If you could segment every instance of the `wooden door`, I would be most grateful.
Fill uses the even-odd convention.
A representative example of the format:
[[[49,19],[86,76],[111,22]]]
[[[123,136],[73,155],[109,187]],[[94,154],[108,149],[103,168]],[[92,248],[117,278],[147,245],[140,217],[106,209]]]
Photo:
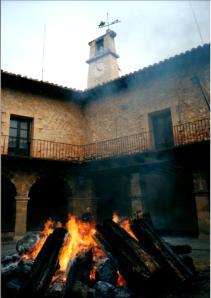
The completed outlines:
[[[154,143],[155,149],[163,149],[168,148],[173,146],[173,133],[172,124],[171,113],[169,109],[168,110],[164,110],[159,112],[156,112],[150,115],[151,119],[152,132]]]

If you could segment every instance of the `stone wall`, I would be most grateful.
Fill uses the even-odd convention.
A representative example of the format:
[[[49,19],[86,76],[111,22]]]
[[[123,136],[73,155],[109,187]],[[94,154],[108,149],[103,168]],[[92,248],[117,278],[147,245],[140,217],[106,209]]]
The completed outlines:
[[[133,84],[132,88],[122,89],[122,91],[116,92],[109,95],[101,95],[87,104],[85,108],[87,137],[87,142],[93,142],[120,137],[139,133],[150,130],[149,114],[153,112],[169,108],[171,111],[173,125],[189,122],[202,118],[209,117],[209,112],[200,89],[191,80],[194,74],[198,76],[208,97],[209,94],[209,69],[208,65],[194,66],[190,68],[170,75],[161,75],[146,81],[146,84]]]
[[[7,89],[2,89],[2,115],[1,119],[2,125],[2,135],[9,135],[9,130],[10,116],[12,115],[23,116],[32,118],[32,129],[31,134],[33,139],[45,140],[63,143],[76,144],[80,144],[84,143],[84,124],[82,111],[78,105],[72,102],[64,102],[61,98],[55,99],[23,92]]]

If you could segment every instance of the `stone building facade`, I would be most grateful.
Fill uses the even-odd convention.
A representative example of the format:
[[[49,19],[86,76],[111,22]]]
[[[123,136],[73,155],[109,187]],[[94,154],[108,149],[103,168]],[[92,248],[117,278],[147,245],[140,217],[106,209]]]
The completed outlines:
[[[84,91],[78,91],[60,86],[23,77],[2,71],[2,128],[1,132],[2,136],[1,146],[2,150],[2,229],[5,236],[18,237],[22,235],[28,230],[39,230],[48,216],[64,221],[69,212],[81,216],[86,207],[90,206],[99,221],[117,211],[123,216],[130,216],[138,209],[150,213],[154,225],[160,232],[170,234],[209,235],[209,80],[209,45],[205,45],[133,73]]]

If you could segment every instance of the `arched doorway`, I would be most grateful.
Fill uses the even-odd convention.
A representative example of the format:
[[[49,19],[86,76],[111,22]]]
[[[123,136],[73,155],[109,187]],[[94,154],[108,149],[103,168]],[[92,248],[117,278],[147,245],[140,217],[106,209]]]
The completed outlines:
[[[27,212],[27,230],[30,231],[42,230],[45,221],[49,217],[56,221],[60,221],[64,223],[66,220],[68,212],[68,201],[72,194],[70,188],[63,178],[54,176],[46,176],[48,177],[43,177],[37,180],[30,190],[29,195],[29,200]]]
[[[1,228],[3,233],[12,232],[14,232],[15,222],[15,202],[16,190],[15,186],[10,180],[10,179],[3,175],[1,181],[2,185],[1,194],[2,201],[1,206]]]

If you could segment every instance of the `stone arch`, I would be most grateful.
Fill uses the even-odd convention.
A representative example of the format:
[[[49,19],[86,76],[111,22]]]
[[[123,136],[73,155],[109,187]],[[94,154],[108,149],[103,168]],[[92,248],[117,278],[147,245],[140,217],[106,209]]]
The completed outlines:
[[[9,177],[8,176],[3,174],[2,176],[1,183],[2,186],[1,191],[1,197],[2,201],[1,208],[1,218],[2,222],[1,227],[3,233],[12,232],[14,232],[15,226],[15,214],[16,206],[15,208],[16,203],[15,198],[17,194],[16,188]]]
[[[53,175],[48,175],[38,178],[36,182],[31,186],[29,193],[29,198],[27,214],[27,230],[41,230],[45,221],[49,217],[56,221],[60,221],[65,223],[67,216],[70,211],[70,207],[72,194],[72,191],[67,181],[63,177],[52,174]]]

